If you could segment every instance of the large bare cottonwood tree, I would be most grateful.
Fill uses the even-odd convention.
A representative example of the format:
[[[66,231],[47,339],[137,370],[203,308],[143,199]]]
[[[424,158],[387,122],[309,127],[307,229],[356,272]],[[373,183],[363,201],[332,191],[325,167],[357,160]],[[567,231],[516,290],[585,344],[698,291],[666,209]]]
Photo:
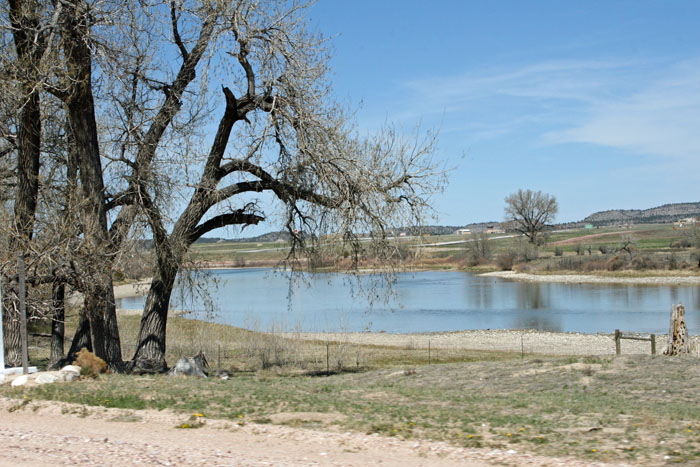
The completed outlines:
[[[445,171],[433,159],[435,135],[405,137],[389,128],[370,138],[358,136],[345,109],[334,101],[328,77],[328,56],[324,39],[307,31],[302,5],[255,0],[187,10],[187,3],[172,2],[170,8],[173,45],[177,47],[180,69],[163,89],[163,106],[172,122],[187,106],[179,107],[181,95],[192,87],[195,93],[213,89],[208,98],[217,105],[219,116],[217,129],[197,169],[190,168],[188,198],[178,216],[168,216],[169,208],[158,189],[162,185],[159,159],[166,158],[172,164],[175,150],[167,144],[160,150],[167,137],[156,116],[142,143],[136,145],[124,197],[135,199],[153,234],[156,257],[155,275],[149,289],[132,366],[137,371],[160,371],[165,368],[166,330],[169,301],[176,277],[191,244],[207,232],[227,226],[243,226],[267,221],[272,209],[292,236],[292,255],[317,249],[320,236],[339,233],[357,261],[366,252],[384,262],[396,252],[388,240],[390,227],[420,224],[428,209],[428,197],[442,186]],[[220,70],[220,91],[195,80],[195,72],[202,68],[212,75]],[[197,160],[198,148],[188,148],[190,152],[180,160]],[[184,39],[180,28],[189,30],[189,45]],[[361,244],[359,234],[366,234],[367,244]],[[198,63],[207,56],[208,63]]]
[[[514,229],[527,237],[530,243],[537,245],[541,243],[542,239],[542,233],[547,225],[553,221],[558,211],[558,205],[556,199],[553,195],[547,194],[540,191],[525,190],[519,189],[518,191],[509,195],[505,199],[506,204],[505,211],[505,217],[506,221],[510,221]]]
[[[435,134],[402,134],[389,127],[368,136],[354,128],[352,113],[334,100],[329,78],[327,40],[308,30],[304,3],[267,0],[187,0],[155,1],[65,0],[50,3],[25,0],[24,4],[38,8],[41,34],[55,39],[57,45],[47,57],[51,62],[36,91],[60,105],[65,124],[65,186],[72,180],[79,198],[72,209],[79,219],[74,250],[80,253],[62,276],[86,296],[80,329],[86,329],[95,352],[116,369],[122,368],[111,278],[113,263],[137,225],[144,224],[152,234],[156,261],[139,333],[138,347],[128,368],[138,371],[161,371],[165,368],[166,330],[169,303],[175,280],[192,242],[215,229],[278,220],[293,236],[290,261],[320,249],[322,236],[332,234],[344,244],[335,250],[344,256],[350,251],[351,267],[366,257],[385,264],[397,253],[388,235],[393,227],[420,224],[430,211],[429,198],[445,183],[445,172],[434,158]],[[217,130],[209,130],[213,118]]]

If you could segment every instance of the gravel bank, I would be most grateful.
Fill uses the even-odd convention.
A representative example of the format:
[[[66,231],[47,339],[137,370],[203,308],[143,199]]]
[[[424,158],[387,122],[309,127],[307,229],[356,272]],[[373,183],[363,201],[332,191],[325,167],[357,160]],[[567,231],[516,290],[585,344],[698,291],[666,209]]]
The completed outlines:
[[[333,341],[352,344],[377,345],[418,349],[423,348],[446,349],[493,350],[518,352],[522,350],[527,354],[560,355],[615,355],[614,335],[610,334],[559,333],[528,330],[519,331],[511,330],[469,330],[464,331],[416,334],[364,333],[292,333],[284,334],[285,337],[307,340]],[[622,355],[650,354],[650,342],[623,340],[621,344]],[[662,353],[666,346],[667,335],[657,335],[657,353]],[[691,339],[693,343],[693,353],[697,356],[700,345],[700,339],[696,337]]]
[[[514,271],[499,271],[481,274],[481,276],[488,277],[495,277],[512,280],[532,282],[552,282],[572,284],[587,283],[621,284],[632,285],[674,285],[691,286],[700,285],[700,276],[664,276],[642,277],[614,277],[590,275],[572,274],[554,274],[540,275],[516,272]]]

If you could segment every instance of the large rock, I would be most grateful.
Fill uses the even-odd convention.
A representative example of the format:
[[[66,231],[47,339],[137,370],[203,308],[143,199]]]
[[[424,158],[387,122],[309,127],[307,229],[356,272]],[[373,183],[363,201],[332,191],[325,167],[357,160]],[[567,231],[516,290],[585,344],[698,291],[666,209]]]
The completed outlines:
[[[21,375],[13,380],[10,385],[15,387],[24,385],[28,382],[29,378],[29,375]]]
[[[180,375],[185,376],[192,376],[207,377],[208,371],[208,364],[206,358],[202,352],[193,357],[183,357],[178,360],[175,366],[170,371],[170,375],[176,376]]]
[[[81,372],[81,367],[74,365],[67,365],[59,371],[57,376],[58,380],[68,382],[79,379]]]
[[[45,373],[40,373],[35,379],[36,383],[40,385],[43,384],[50,384],[54,383],[59,380],[59,378],[56,374],[47,372]]]

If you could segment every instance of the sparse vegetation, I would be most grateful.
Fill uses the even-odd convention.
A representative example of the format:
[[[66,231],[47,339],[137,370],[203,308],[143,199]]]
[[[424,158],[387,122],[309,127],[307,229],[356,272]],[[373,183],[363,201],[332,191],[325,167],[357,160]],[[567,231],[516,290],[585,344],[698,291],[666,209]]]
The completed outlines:
[[[278,412],[320,412],[339,415],[328,423],[337,429],[414,439],[442,440],[458,446],[509,449],[546,455],[581,457],[598,462],[627,462],[635,464],[696,463],[700,455],[700,410],[690,402],[700,398],[700,373],[687,371],[697,361],[688,358],[632,357],[512,358],[505,362],[491,360],[490,354],[484,354],[486,360],[436,365],[411,365],[321,376],[269,372],[238,372],[228,381],[208,379],[156,377],[137,378],[121,375],[106,375],[96,380],[86,380],[70,385],[50,385],[21,389],[2,386],[1,395],[28,400],[46,399],[78,403],[88,406],[125,408],[132,418],[140,410],[169,408],[186,416],[178,428],[194,428],[211,419],[231,420],[237,423],[274,423]],[[669,381],[682,398],[668,393],[668,385],[659,385],[658,381]]]

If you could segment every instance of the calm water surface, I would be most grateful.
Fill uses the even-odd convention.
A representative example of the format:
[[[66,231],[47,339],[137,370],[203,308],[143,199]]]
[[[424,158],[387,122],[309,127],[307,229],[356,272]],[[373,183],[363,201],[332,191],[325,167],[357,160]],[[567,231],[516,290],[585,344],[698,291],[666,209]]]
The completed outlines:
[[[217,309],[213,321],[260,330],[347,331],[427,332],[473,329],[529,329],[585,333],[612,332],[616,329],[644,332],[663,333],[668,331],[669,311],[672,303],[683,303],[686,307],[686,321],[691,334],[700,334],[700,288],[691,286],[644,286],[580,284],[530,283],[483,277],[467,273],[435,271],[399,274],[393,289],[395,296],[386,303],[383,285],[377,288],[373,304],[362,292],[353,293],[352,281],[342,275],[324,274],[306,275],[304,280],[262,269],[212,270],[218,285],[211,288],[212,299]],[[204,310],[201,298],[184,304],[174,295],[170,309]],[[126,309],[143,307],[144,297],[122,299],[117,305]],[[366,287],[377,277],[369,276],[362,281]]]

